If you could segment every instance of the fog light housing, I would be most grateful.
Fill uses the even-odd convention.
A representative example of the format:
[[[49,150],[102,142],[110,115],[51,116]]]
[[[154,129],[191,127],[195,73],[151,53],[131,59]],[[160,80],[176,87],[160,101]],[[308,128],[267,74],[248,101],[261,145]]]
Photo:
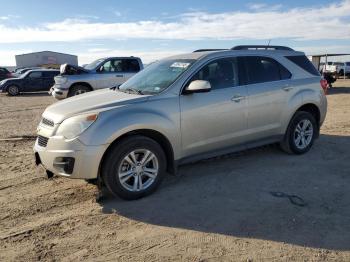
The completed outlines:
[[[57,157],[54,162],[53,165],[54,167],[59,169],[65,173],[66,174],[72,174],[74,167],[75,159],[72,157]]]

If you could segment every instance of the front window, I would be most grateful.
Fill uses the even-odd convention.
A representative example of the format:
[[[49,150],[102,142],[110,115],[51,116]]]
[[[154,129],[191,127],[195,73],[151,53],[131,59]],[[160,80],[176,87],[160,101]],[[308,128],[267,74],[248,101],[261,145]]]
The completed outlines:
[[[139,73],[120,86],[119,91],[135,91],[141,94],[156,94],[161,92],[170,86],[181,75],[190,68],[190,66],[197,60],[189,59],[173,59],[169,60],[162,60],[154,63],[148,66],[143,70]]]
[[[104,59],[99,59],[97,60],[96,60],[89,64],[84,67],[85,69],[90,70],[91,70],[95,69],[98,65],[104,61]]]

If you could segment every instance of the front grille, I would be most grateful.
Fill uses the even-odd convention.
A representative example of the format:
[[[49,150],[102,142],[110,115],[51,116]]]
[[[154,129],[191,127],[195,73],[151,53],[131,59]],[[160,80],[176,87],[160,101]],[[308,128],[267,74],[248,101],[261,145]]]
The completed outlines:
[[[39,146],[44,147],[46,147],[48,142],[48,138],[44,137],[39,135],[38,138],[38,142]]]
[[[49,126],[53,126],[52,127],[54,126],[54,122],[51,120],[44,118],[42,118],[42,122],[41,120],[42,124]]]

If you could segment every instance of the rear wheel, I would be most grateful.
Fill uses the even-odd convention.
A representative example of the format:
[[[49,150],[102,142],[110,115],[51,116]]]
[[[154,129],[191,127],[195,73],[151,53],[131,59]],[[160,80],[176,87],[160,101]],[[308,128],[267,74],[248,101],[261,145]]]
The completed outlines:
[[[13,96],[17,96],[19,93],[19,89],[16,85],[12,85],[8,87],[7,91],[9,95]]]
[[[89,87],[82,85],[76,85],[72,87],[71,87],[68,93],[68,97],[70,97],[78,95],[91,91]]]
[[[148,137],[140,136],[133,136],[123,140],[114,146],[108,154],[102,166],[102,179],[109,190],[115,195],[128,200],[138,199],[154,192],[161,182],[166,172],[166,158],[162,149],[158,143]]]
[[[283,141],[280,144],[282,149],[288,153],[301,154],[305,153],[310,150],[313,144],[314,140],[317,136],[319,131],[318,130],[318,126],[314,117],[311,113],[302,111],[297,111],[290,122]]]

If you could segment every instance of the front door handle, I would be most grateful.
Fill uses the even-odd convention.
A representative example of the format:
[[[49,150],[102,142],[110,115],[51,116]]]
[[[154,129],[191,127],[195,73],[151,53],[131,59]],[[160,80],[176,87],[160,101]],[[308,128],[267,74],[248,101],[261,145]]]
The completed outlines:
[[[238,103],[239,102],[244,99],[245,99],[245,96],[236,95],[232,97],[231,100]]]
[[[282,89],[285,91],[289,91],[293,89],[293,87],[288,85],[284,86]]]
[[[124,77],[124,75],[116,75],[116,77]]]

